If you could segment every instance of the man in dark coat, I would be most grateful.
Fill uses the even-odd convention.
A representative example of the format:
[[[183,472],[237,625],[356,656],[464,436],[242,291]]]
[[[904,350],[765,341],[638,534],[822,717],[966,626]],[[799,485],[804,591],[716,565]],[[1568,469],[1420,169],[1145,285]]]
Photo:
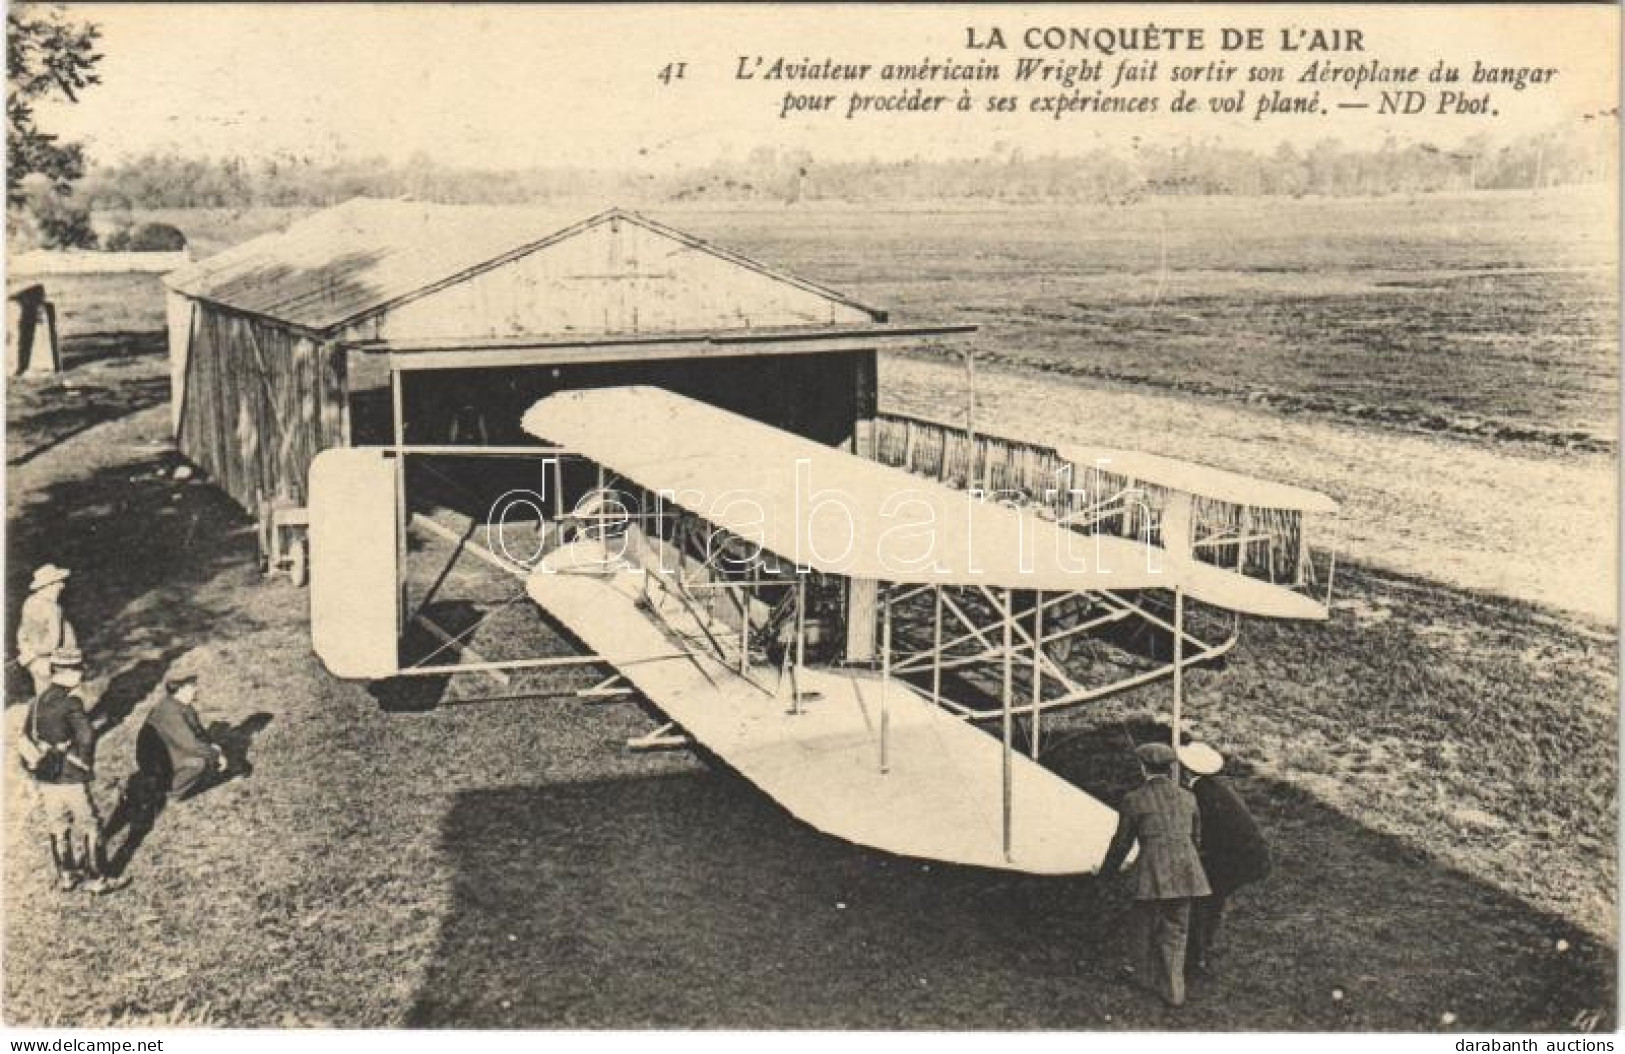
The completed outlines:
[[[1194,796],[1176,783],[1173,772],[1176,756],[1173,748],[1161,742],[1139,746],[1136,752],[1145,773],[1145,782],[1126,796],[1119,808],[1118,824],[1102,866],[1102,875],[1114,876],[1136,842],[1140,850],[1134,869],[1134,944],[1139,982],[1152,988],[1169,1006],[1182,1006],[1185,1000],[1185,958],[1192,900],[1210,893],[1198,854],[1202,825]]]
[[[144,759],[156,754],[155,746],[161,744],[168,778],[165,790],[172,800],[183,798],[204,788],[209,774],[223,772],[226,767],[226,756],[220,747],[210,741],[194,705],[197,694],[196,676],[176,675],[166,679],[166,694],[152,709],[138,738],[138,756]]]
[[[94,893],[111,892],[125,883],[105,877],[102,865],[101,820],[90,792],[97,739],[78,691],[83,681],[82,654],[75,648],[61,647],[51,656],[51,684],[32,702],[25,732],[45,753],[31,772],[44,815],[59,886],[64,892],[79,889]]]
[[[1198,804],[1203,834],[1199,854],[1211,888],[1210,895],[1194,903],[1192,926],[1187,952],[1187,968],[1204,972],[1209,969],[1208,956],[1222,922],[1228,898],[1243,886],[1266,879],[1271,869],[1269,849],[1261,831],[1246,806],[1227,779],[1219,774],[1225,761],[1220,753],[1205,743],[1194,742],[1179,748],[1179,761]]]

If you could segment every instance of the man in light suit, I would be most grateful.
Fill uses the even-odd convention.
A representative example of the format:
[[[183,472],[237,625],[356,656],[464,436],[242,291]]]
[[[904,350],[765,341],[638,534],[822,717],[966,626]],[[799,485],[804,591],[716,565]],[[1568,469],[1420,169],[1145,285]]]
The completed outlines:
[[[29,594],[22,604],[17,632],[17,662],[31,674],[35,696],[43,694],[52,684],[52,655],[60,650],[72,651],[78,649],[77,634],[63,613],[62,596],[72,572],[67,569],[48,563],[35,570],[29,589]]]
[[[1169,1006],[1178,1007],[1185,1003],[1185,958],[1193,898],[1208,896],[1210,889],[1198,855],[1201,833],[1200,815],[1194,795],[1177,784],[1174,773],[1177,757],[1171,745],[1151,742],[1136,749],[1146,781],[1126,796],[1119,808],[1118,824],[1101,869],[1101,875],[1114,876],[1136,842],[1140,851],[1133,870],[1135,928],[1132,942],[1138,962],[1135,972],[1140,982],[1155,991]]]

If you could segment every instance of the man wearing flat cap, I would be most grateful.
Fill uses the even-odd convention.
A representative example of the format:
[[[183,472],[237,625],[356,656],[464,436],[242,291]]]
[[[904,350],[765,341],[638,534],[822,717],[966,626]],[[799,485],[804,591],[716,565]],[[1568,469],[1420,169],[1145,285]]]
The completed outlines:
[[[166,678],[166,693],[152,709],[138,738],[138,756],[146,756],[160,745],[166,757],[169,780],[166,792],[172,800],[186,797],[205,788],[209,774],[223,772],[228,761],[221,748],[210,741],[194,705],[197,697],[197,677],[190,674],[173,674]]]
[[[89,791],[92,780],[96,738],[78,691],[83,679],[82,656],[77,649],[61,648],[51,655],[52,683],[32,702],[25,733],[43,752],[31,770],[47,825],[51,850],[60,888],[65,892],[79,889],[94,893],[111,892],[125,883],[105,877],[102,863],[101,820]]]
[[[1210,896],[1198,899],[1193,906],[1191,932],[1187,947],[1187,969],[1205,973],[1209,968],[1208,957],[1225,914],[1228,898],[1243,886],[1266,879],[1271,869],[1270,852],[1261,830],[1230,782],[1220,774],[1224,764],[1224,756],[1207,744],[1195,741],[1179,748],[1180,767],[1198,804],[1203,834],[1199,855],[1211,888]]]
[[[1133,951],[1138,960],[1136,976],[1173,1008],[1185,1003],[1185,955],[1193,899],[1211,892],[1197,852],[1201,839],[1200,815],[1195,797],[1175,781],[1176,753],[1168,744],[1150,743],[1135,749],[1145,775],[1144,784],[1127,794],[1119,808],[1118,824],[1102,866],[1101,875],[1114,876],[1136,842],[1140,850],[1134,868],[1134,916]]]
[[[22,604],[17,631],[17,661],[31,675],[35,696],[41,695],[51,684],[51,656],[60,649],[77,650],[78,644],[74,628],[64,615],[61,599],[71,572],[48,562],[35,570],[29,588],[29,594]]]

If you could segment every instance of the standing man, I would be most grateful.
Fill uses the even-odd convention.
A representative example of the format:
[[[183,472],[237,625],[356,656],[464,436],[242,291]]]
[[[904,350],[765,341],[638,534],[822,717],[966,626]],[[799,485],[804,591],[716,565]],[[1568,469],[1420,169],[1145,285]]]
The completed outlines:
[[[167,793],[172,800],[185,797],[203,787],[210,772],[224,772],[228,761],[221,748],[210,741],[194,706],[198,691],[196,675],[172,675],[165,680],[167,694],[154,706],[138,738],[138,754],[145,752],[146,744],[140,742],[155,736],[160,740],[167,754],[169,773]]]
[[[1259,826],[1228,780],[1219,774],[1225,762],[1221,753],[1205,743],[1192,742],[1180,748],[1178,758],[1198,805],[1203,834],[1199,855],[1211,888],[1210,895],[1195,901],[1186,962],[1188,969],[1206,973],[1209,968],[1208,958],[1225,913],[1227,899],[1243,886],[1265,879],[1271,870],[1270,852]]]
[[[1140,982],[1153,989],[1169,1006],[1178,1007],[1185,1003],[1185,955],[1193,899],[1211,892],[1197,853],[1202,831],[1196,798],[1176,783],[1173,770],[1177,759],[1173,748],[1164,743],[1149,743],[1135,749],[1146,781],[1126,796],[1120,806],[1118,824],[1102,866],[1102,875],[1115,875],[1135,842],[1140,851],[1134,868],[1134,945]]]
[[[65,892],[80,888],[93,893],[108,893],[127,883],[108,879],[103,875],[100,819],[90,794],[96,738],[77,690],[83,681],[82,657],[77,649],[62,648],[51,656],[51,684],[33,702],[27,732],[47,753],[32,771],[48,830],[51,850],[60,888]]]
[[[71,571],[48,562],[35,571],[30,586],[30,593],[22,605],[17,634],[17,660],[29,673],[33,681],[34,695],[39,696],[52,684],[51,656],[60,649],[76,650],[78,646],[75,630],[63,613],[61,598]]]

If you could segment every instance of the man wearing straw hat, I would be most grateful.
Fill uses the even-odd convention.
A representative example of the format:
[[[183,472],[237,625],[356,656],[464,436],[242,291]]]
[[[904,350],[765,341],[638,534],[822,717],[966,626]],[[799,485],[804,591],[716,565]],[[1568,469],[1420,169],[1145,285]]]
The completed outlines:
[[[1202,830],[1195,796],[1176,783],[1173,771],[1177,757],[1172,747],[1160,742],[1141,745],[1135,749],[1145,775],[1145,782],[1126,796],[1119,808],[1118,824],[1101,869],[1101,875],[1114,875],[1136,842],[1140,850],[1134,869],[1134,947],[1138,978],[1171,1006],[1178,1007],[1185,1003],[1185,955],[1193,899],[1211,892],[1197,852]]]
[[[1211,887],[1211,895],[1197,900],[1193,906],[1191,932],[1187,947],[1187,969],[1202,972],[1209,971],[1208,957],[1224,917],[1228,898],[1243,886],[1266,879],[1272,867],[1268,847],[1260,828],[1227,779],[1219,774],[1225,764],[1222,754],[1204,742],[1191,742],[1179,748],[1178,759],[1199,808],[1203,837],[1200,847],[1201,861]]]
[[[74,629],[63,613],[61,598],[71,571],[48,562],[34,571],[29,594],[22,605],[17,633],[17,660],[31,675],[35,696],[44,692],[52,683],[51,656],[59,649],[77,649],[78,645]]]
[[[51,685],[32,702],[26,734],[44,751],[31,770],[44,814],[59,885],[64,892],[76,889],[105,894],[125,885],[102,875],[101,822],[90,794],[96,737],[77,691],[83,680],[82,657],[77,648],[59,648],[51,657]]]

